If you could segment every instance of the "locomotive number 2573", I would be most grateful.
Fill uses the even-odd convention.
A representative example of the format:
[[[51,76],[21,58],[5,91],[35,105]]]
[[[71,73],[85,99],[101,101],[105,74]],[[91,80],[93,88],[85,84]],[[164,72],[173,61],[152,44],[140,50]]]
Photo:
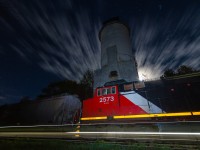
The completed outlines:
[[[114,96],[110,96],[106,97],[103,97],[99,99],[99,102],[101,103],[105,103],[109,102],[107,103],[114,101]]]

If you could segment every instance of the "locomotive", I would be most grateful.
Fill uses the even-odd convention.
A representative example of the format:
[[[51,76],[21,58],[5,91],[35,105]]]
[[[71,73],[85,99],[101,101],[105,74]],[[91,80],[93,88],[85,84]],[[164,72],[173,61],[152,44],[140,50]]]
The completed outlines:
[[[124,80],[118,80],[105,83],[103,87],[99,87],[95,89],[94,93],[94,97],[83,101],[82,111],[82,115],[81,122],[106,122],[135,120],[146,121],[156,121],[179,120],[199,120],[200,111],[200,104],[199,100],[200,96],[198,90],[200,88],[199,75],[198,76],[186,77],[170,79],[164,79],[152,82],[142,82],[138,81],[134,82],[127,82]],[[186,101],[185,95],[190,95],[184,91],[188,92],[192,91],[194,96],[190,96],[189,99],[191,101]],[[186,85],[186,88],[191,88],[185,90],[184,85]],[[155,95],[160,98],[156,98],[152,95]],[[154,87],[153,91],[150,87]],[[176,87],[174,89],[172,85]]]

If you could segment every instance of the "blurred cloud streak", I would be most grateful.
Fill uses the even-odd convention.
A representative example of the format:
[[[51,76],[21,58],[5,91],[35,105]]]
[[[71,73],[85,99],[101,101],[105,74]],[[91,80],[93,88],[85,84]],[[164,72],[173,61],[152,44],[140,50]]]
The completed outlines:
[[[15,32],[11,34],[17,37],[15,42],[10,41],[10,47],[20,55],[24,59],[30,62],[36,63],[45,70],[53,73],[63,78],[79,81],[82,76],[88,69],[93,70],[100,67],[100,49],[98,37],[98,33],[100,26],[100,22],[98,19],[94,20],[84,8],[78,7],[72,3],[74,2],[69,0],[65,1],[48,1],[48,4],[44,1],[35,1],[26,2],[21,3],[18,1],[13,1],[8,5],[11,9],[12,15],[16,20],[17,28],[13,23],[9,23],[13,26],[9,25],[9,29]],[[7,26],[7,22],[5,25]]]
[[[7,33],[6,37],[10,42],[8,43],[9,47],[20,55],[26,62],[36,63],[45,70],[53,73],[63,78],[79,81],[85,71],[89,69],[94,70],[100,68],[100,45],[98,37],[98,33],[100,29],[102,20],[101,22],[97,16],[93,17],[89,9],[81,5],[77,1],[65,0],[66,1],[59,0],[55,1],[49,0],[48,3],[45,1],[36,0],[30,1],[19,1],[11,0],[8,2],[4,1],[4,6],[9,11],[9,15],[3,15],[4,20],[0,18],[0,22],[3,26]],[[200,68],[199,58],[200,54],[200,11],[197,6],[189,6],[181,12],[174,10],[165,11],[165,6],[159,5],[159,12],[155,12],[159,15],[154,17],[150,14],[137,20],[137,18],[129,22],[132,30],[132,41],[138,66],[139,74],[147,79],[156,78],[160,77],[166,69],[170,68],[175,69],[181,65],[188,65],[197,69]]]
[[[161,17],[157,18],[158,17],[153,18],[147,15],[140,23],[132,21],[131,25],[133,30],[132,35],[132,42],[135,48],[136,52],[135,51],[136,58],[138,65],[139,74],[140,78],[146,79],[159,78],[163,73],[167,69],[176,69],[181,65],[187,65],[192,67],[196,69],[200,69],[200,58],[199,60],[200,52],[200,10],[196,7],[192,6],[188,6],[186,10],[175,15],[176,11],[172,10],[169,11],[166,16]]]

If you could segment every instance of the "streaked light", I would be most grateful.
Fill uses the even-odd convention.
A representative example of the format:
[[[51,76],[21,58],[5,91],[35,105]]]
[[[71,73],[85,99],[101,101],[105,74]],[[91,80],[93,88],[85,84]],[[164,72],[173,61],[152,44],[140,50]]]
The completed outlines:
[[[103,116],[101,117],[91,117],[81,118],[81,120],[98,120],[107,119],[107,116]]]
[[[180,116],[192,116],[192,114],[200,115],[200,112],[194,112],[194,113],[192,112],[182,112],[178,113],[169,113],[155,114],[147,114],[135,115],[131,115],[117,116],[113,116],[114,119],[119,119],[134,118],[146,118],[161,117],[165,117]]]
[[[200,135],[200,133],[198,132],[79,132],[79,134],[111,134],[115,135],[114,134],[120,135],[124,134],[122,135]],[[77,132],[66,132],[64,133],[71,134],[77,134]]]
[[[190,112],[183,112],[179,113],[167,113],[163,115],[166,116],[168,117],[169,116],[191,116],[193,114]]]
[[[80,130],[76,130],[75,132],[77,133],[73,136],[77,137],[80,137],[79,132],[80,134]]]
[[[115,116],[112,118],[117,119],[122,119],[125,118],[123,119],[128,118],[144,118],[153,117],[153,114],[142,114],[140,115],[134,115],[120,116]]]
[[[200,115],[200,112],[192,112],[193,115]]]
[[[0,129],[5,128],[31,128],[44,127],[60,127],[69,126],[76,125],[80,125],[80,123],[76,124],[68,124],[54,125],[37,125],[23,126],[17,126],[19,125],[15,126],[0,126]]]
[[[113,119],[127,119],[142,118],[148,118],[163,117],[172,117],[185,116],[200,115],[200,112],[180,112],[176,113],[167,113],[151,114],[147,114],[131,115],[125,115],[113,116]],[[107,119],[107,117],[105,116],[101,117],[91,117],[81,118],[81,120],[96,120]]]

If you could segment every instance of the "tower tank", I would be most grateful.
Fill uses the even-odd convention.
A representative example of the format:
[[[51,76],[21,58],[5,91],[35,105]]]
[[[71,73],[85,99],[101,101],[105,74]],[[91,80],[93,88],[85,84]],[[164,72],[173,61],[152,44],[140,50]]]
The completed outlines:
[[[99,33],[99,39],[101,43],[101,69],[95,71],[94,78],[94,88],[105,85],[103,84],[111,81],[123,79],[127,81],[139,81],[136,63],[131,44],[130,35],[130,30],[128,26],[124,23],[120,21],[118,17],[116,17],[104,22],[102,27]]]

